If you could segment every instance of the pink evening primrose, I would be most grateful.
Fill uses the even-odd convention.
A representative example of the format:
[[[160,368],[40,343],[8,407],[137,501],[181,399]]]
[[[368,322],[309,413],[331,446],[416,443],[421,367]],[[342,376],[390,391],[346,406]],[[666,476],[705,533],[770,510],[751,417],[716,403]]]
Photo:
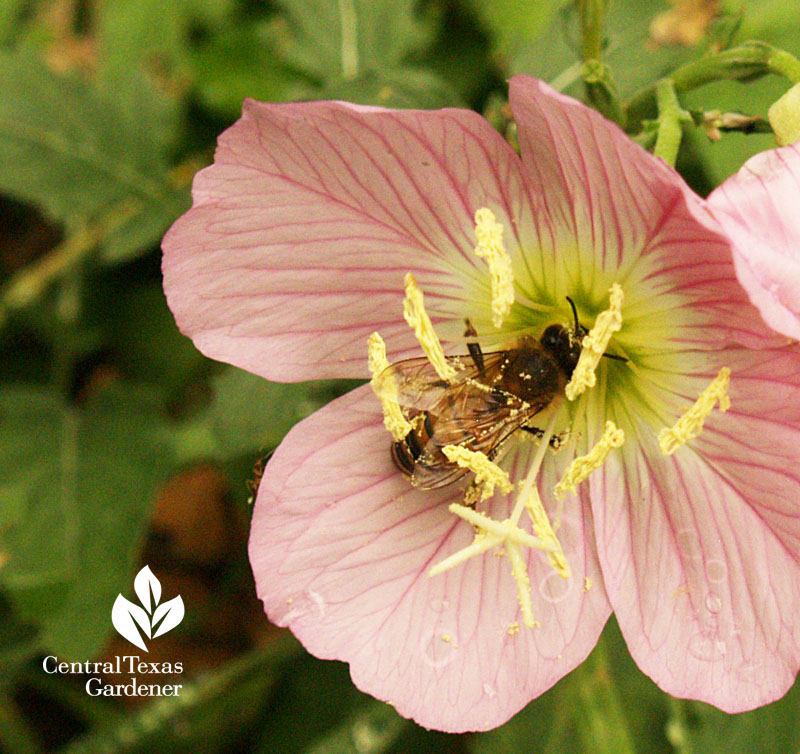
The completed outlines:
[[[736,175],[727,180],[709,196],[709,206],[733,242],[733,256],[737,277],[769,326],[793,339],[800,339],[800,141],[792,145],[759,154],[749,160]]]
[[[495,728],[580,663],[590,653],[612,609],[638,666],[668,693],[708,701],[727,711],[746,710],[778,698],[791,686],[800,662],[800,352],[768,329],[736,279],[730,241],[715,218],[675,171],[631,142],[613,123],[529,76],[509,82],[521,157],[476,113],[462,110],[395,111],[336,102],[245,105],[243,117],[220,137],[215,162],[194,180],[194,207],[171,228],[163,243],[165,291],[179,326],[208,355],[277,381],[370,376],[372,380],[302,421],[288,434],[266,468],[253,513],[250,554],[258,591],[272,622],[289,627],[313,655],[347,661],[355,684],[428,727],[454,732]],[[587,331],[577,367],[559,371],[557,389],[542,412],[509,393],[505,419],[514,430],[496,453],[455,436],[442,451],[459,481],[432,489],[411,484],[391,455],[392,444],[423,438],[428,429],[413,402],[458,389],[496,396],[470,368],[466,341],[479,341],[485,354],[538,338],[554,323],[579,343],[568,295]],[[407,366],[386,367],[425,354],[430,362],[415,400]],[[478,335],[464,338],[467,318]]]

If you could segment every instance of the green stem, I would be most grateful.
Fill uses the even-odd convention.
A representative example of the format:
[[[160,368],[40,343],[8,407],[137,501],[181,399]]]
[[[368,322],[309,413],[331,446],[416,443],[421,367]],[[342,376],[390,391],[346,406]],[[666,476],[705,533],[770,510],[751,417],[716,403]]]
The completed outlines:
[[[580,21],[583,46],[583,59],[601,61],[603,48],[603,28],[607,7],[606,0],[576,0],[576,4]]]
[[[679,67],[669,75],[676,92],[688,91],[712,82],[722,80],[748,81],[772,73],[780,74],[794,82],[800,81],[800,62],[793,56],[766,43],[753,40],[734,48],[708,55]],[[656,84],[652,84],[636,92],[629,101],[626,109],[628,126],[632,130],[639,130],[642,120],[652,116],[656,100]]]
[[[579,15],[583,45],[583,64],[581,70],[587,101],[597,110],[606,117],[622,125],[622,111],[619,104],[617,91],[610,68],[603,60],[603,44],[604,40],[603,29],[607,8],[607,0],[576,0],[576,5]]]
[[[601,637],[597,645],[578,672],[579,676],[577,686],[579,706],[583,722],[579,727],[585,742],[584,750],[602,754],[635,754],[636,751],[620,697],[614,685],[605,637]]]
[[[669,79],[660,79],[656,85],[656,93],[659,117],[659,122],[656,141],[653,154],[661,158],[671,166],[675,165],[682,137],[682,127],[681,123],[684,118],[684,113],[679,103],[673,82]]]
[[[794,84],[800,83],[800,61],[796,57],[785,51],[773,47],[773,52],[769,59],[769,64],[770,68],[774,73],[782,75]]]
[[[689,727],[685,707],[686,701],[669,697],[669,703],[670,715],[666,727],[666,735],[670,743],[678,754],[694,754],[694,750],[689,733]]]

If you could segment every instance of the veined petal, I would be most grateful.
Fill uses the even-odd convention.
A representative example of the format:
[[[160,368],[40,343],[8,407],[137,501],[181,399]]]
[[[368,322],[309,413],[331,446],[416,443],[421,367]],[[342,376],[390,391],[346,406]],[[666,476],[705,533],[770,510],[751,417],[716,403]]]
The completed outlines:
[[[474,213],[479,207],[489,207],[507,230],[505,240],[510,255],[518,258],[520,243],[515,218],[521,216],[525,193],[519,158],[485,119],[467,110],[394,111],[333,102],[270,105],[246,101],[242,118],[220,137],[214,165],[200,172],[194,181],[194,207],[176,222],[165,238],[163,269],[167,298],[181,330],[205,353],[271,379],[285,380],[366,375],[365,344],[370,333],[378,329],[386,340],[392,359],[418,354],[413,337],[401,319],[404,274],[412,271],[424,293],[434,325],[458,321],[451,335],[463,335],[463,317],[477,312],[467,310],[468,293],[477,285],[490,290],[484,263],[475,257]]]
[[[739,280],[769,326],[793,339],[800,339],[800,195],[800,142],[786,147],[761,153],[748,160],[738,173],[725,181],[708,198],[709,206],[733,242],[734,260]]]
[[[730,712],[744,711],[777,699],[792,685],[800,665],[800,627],[795,619],[800,609],[800,567],[797,556],[800,534],[797,506],[800,495],[797,467],[800,444],[800,416],[795,397],[800,386],[800,353],[787,347],[772,353],[769,361],[764,360],[765,351],[730,351],[726,355],[732,370],[730,411],[710,417],[700,436],[668,458],[659,452],[654,432],[642,420],[635,442],[628,443],[591,479],[591,494],[601,563],[608,594],[630,650],[639,667],[670,694],[704,700]]]
[[[542,553],[528,551],[534,609],[540,628],[524,628],[508,559],[488,553],[441,575],[428,577],[429,567],[473,541],[474,529],[448,512],[447,505],[463,497],[458,487],[418,491],[394,468],[377,404],[367,385],[334,402],[294,428],[270,461],[260,487],[252,524],[250,555],[260,596],[272,621],[291,629],[315,656],[348,661],[355,684],[426,726],[453,732],[495,728],[583,660],[591,650],[610,612],[597,565],[590,520],[577,501],[565,517],[560,534],[575,575],[567,582],[554,573]],[[530,445],[511,451],[507,466],[514,474],[523,473]],[[511,508],[506,497],[489,502],[489,514],[502,518]],[[542,489],[553,488],[559,468],[542,478]],[[586,575],[594,585],[584,591]]]
[[[542,254],[532,287],[558,291],[554,298],[586,292],[590,316],[604,307],[602,297],[614,281],[620,283],[625,292],[624,322],[635,323],[639,341],[662,344],[673,339],[692,349],[717,349],[730,342],[762,348],[766,331],[735,277],[729,241],[697,195],[692,192],[677,172],[630,140],[615,124],[573,99],[561,95],[543,83],[526,75],[511,79],[510,100],[518,126],[522,159],[535,192],[532,205]]]

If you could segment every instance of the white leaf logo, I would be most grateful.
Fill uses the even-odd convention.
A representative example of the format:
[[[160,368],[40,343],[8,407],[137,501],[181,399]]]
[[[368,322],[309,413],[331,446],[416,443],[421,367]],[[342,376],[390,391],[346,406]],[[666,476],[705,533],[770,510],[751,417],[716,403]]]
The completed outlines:
[[[138,606],[119,594],[114,603],[112,610],[112,622],[116,630],[131,643],[146,652],[148,650],[141,633],[149,639],[157,637],[169,631],[181,622],[185,613],[184,605],[180,595],[159,605],[161,597],[161,583],[146,565],[139,571],[134,581],[134,590],[143,607]]]

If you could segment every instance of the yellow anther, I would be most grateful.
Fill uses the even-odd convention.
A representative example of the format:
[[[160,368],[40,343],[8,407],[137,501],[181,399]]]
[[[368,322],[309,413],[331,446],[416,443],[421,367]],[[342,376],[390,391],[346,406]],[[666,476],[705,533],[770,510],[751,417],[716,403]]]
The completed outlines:
[[[624,297],[623,291],[619,283],[614,283],[609,291],[610,297],[609,308],[599,314],[592,329],[584,338],[582,342],[582,350],[570,382],[566,385],[565,392],[568,399],[573,400],[583,393],[587,389],[593,387],[596,382],[595,370],[606,349],[613,334],[621,329],[622,323],[621,309]]]
[[[392,370],[386,356],[386,350],[384,341],[378,333],[374,331],[368,341],[368,365],[372,376],[371,383],[372,388],[382,405],[384,416],[384,424],[396,442],[403,440],[411,430],[413,426],[405,419],[398,401],[397,388]]]
[[[679,448],[692,439],[698,436],[702,430],[705,418],[710,414],[718,401],[721,413],[727,411],[730,407],[730,400],[727,392],[730,380],[730,371],[729,367],[722,367],[715,378],[701,394],[693,406],[684,414],[672,428],[661,430],[658,438],[660,450],[667,455],[671,455]]]
[[[512,575],[517,586],[518,599],[522,615],[523,621],[526,627],[533,628],[539,625],[533,616],[530,589],[530,581],[527,570],[526,564],[520,552],[518,545],[510,543],[507,544],[508,556],[512,566]]]
[[[505,495],[512,490],[513,486],[509,479],[507,472],[494,463],[482,452],[470,450],[461,446],[453,445],[447,445],[441,449],[450,462],[456,463],[459,467],[468,469],[475,474],[474,482],[481,488],[480,500],[485,500],[493,495],[496,485]]]
[[[548,560],[555,571],[564,578],[570,578],[571,570],[560,543],[552,527],[538,492],[538,488],[534,485],[529,488],[525,502],[525,506],[531,518],[534,532],[542,541],[551,545],[552,549],[548,553]]]
[[[603,434],[598,442],[586,455],[575,458],[570,465],[562,478],[555,486],[555,493],[558,498],[563,498],[567,491],[575,492],[578,485],[584,480],[595,470],[603,464],[611,449],[620,447],[624,441],[624,432],[611,421],[606,421]]]
[[[475,214],[475,232],[478,244],[475,250],[476,255],[487,260],[491,278],[492,308],[492,321],[494,326],[499,329],[514,303],[514,281],[511,260],[503,244],[503,225],[497,222],[492,210],[484,207],[477,210]]]
[[[456,377],[456,371],[446,358],[439,340],[434,330],[430,319],[424,307],[423,295],[410,272],[405,275],[405,288],[404,317],[406,321],[413,329],[421,347],[440,378],[450,382]]]

